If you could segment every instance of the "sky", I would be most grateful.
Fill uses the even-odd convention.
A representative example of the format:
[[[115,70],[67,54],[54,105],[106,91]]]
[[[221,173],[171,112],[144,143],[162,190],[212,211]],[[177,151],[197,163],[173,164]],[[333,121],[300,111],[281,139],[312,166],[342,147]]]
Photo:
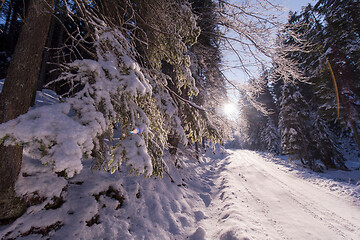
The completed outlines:
[[[271,0],[272,3],[277,4],[286,8],[284,12],[285,22],[289,14],[287,13],[290,11],[300,11],[302,7],[308,5],[306,4],[311,3],[313,5],[318,1],[316,0]],[[248,77],[240,70],[235,69],[232,69],[225,71],[225,74],[229,80],[241,83],[244,83],[244,80]],[[229,55],[225,56],[225,61],[237,61],[234,59],[238,59],[234,56],[233,58],[230,53],[230,57]]]
[[[288,8],[293,11],[297,11],[301,10],[302,5],[303,6],[305,6],[309,3],[313,4],[317,1],[311,0],[279,0],[280,4]]]

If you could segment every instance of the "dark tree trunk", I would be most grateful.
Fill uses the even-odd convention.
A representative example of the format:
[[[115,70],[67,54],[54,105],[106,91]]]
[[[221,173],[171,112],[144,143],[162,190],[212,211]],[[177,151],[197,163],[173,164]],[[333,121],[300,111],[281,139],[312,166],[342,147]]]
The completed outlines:
[[[48,65],[47,63],[50,61],[50,50],[48,50],[52,47],[51,44],[54,33],[55,23],[55,21],[52,17],[47,38],[46,45],[45,44],[46,48],[44,51],[41,66],[36,89],[40,92],[45,82]]]
[[[164,61],[162,67],[162,72],[169,76],[170,76],[171,79],[167,84],[170,89],[176,93],[178,93],[178,91],[174,82],[172,81],[175,81],[175,75],[174,70],[172,65]],[[177,134],[168,134],[169,151],[171,155],[176,155],[179,142],[179,140],[178,136],[175,135]]]
[[[8,10],[6,19],[4,28],[3,33],[3,34],[7,34],[8,29],[10,25],[11,16],[12,10],[12,6],[11,8],[13,0],[11,1],[10,1],[9,5],[10,5]]]
[[[40,73],[37,86],[37,90],[41,90],[45,85],[54,80],[58,78],[60,72],[59,69],[59,65],[64,63],[66,61],[64,58],[64,54],[61,49],[64,45],[64,37],[65,31],[62,24],[58,21],[65,22],[62,15],[51,18],[51,22],[47,39],[46,44],[46,48],[44,52]],[[56,92],[61,95],[61,91],[60,90],[64,83],[60,82],[55,84],[51,85],[52,89]]]
[[[360,139],[359,134],[357,128],[357,126],[354,120],[351,119],[350,122],[351,127],[353,131],[354,137],[356,141],[358,147],[359,155],[360,153]]]
[[[12,53],[15,47],[15,43],[16,44],[18,28],[16,22],[17,24],[17,19],[19,16],[21,9],[22,1],[11,1],[11,9],[12,13],[10,21],[10,25],[8,26],[7,49],[9,49],[11,52]]]
[[[195,142],[195,148],[196,158],[198,162],[200,158],[200,155],[199,142],[197,142],[199,141]]]
[[[28,12],[23,25],[7,75],[2,92],[0,95],[0,124],[15,118],[27,112],[29,108],[36,89],[36,84],[38,77],[43,53],[50,22],[54,0],[31,0],[29,4]],[[19,216],[24,212],[25,206],[16,196],[14,189],[14,185],[20,171],[22,159],[22,146],[12,146],[10,147],[0,146],[0,220],[15,218]]]

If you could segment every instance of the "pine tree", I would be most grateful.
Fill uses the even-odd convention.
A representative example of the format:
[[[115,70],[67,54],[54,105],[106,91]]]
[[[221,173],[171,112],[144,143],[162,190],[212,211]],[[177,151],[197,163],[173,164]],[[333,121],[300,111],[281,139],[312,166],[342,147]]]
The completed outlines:
[[[339,116],[352,131],[359,149],[360,149],[360,139],[356,125],[359,119],[359,96],[356,92],[356,79],[360,77],[358,66],[360,59],[358,42],[360,41],[359,31],[358,33],[359,25],[355,22],[358,18],[356,13],[360,8],[360,1],[339,0],[333,1],[320,0],[315,6],[315,11],[325,18],[326,25],[324,28],[324,48],[323,59],[327,59],[327,62],[331,67],[338,86],[338,91],[341,109]]]
[[[340,169],[348,169],[344,164],[345,160],[340,152],[336,142],[333,140],[334,138],[325,121],[323,120],[317,115],[315,121],[314,127],[312,133],[313,142],[312,146],[315,148],[313,152],[312,150],[313,158],[318,159],[324,164],[326,168],[336,168],[336,163]]]
[[[309,129],[309,122],[310,118],[309,113],[309,106],[305,101],[297,86],[293,83],[286,83],[283,87],[282,94],[281,107],[279,117],[279,125],[281,132],[281,145],[284,153],[292,156],[296,158],[301,160],[304,165],[308,165],[312,169],[314,168],[314,164],[312,159],[310,157],[310,153],[308,147],[310,142],[309,137],[310,134]]]
[[[225,136],[229,129],[228,125],[223,123],[228,121],[218,113],[219,106],[223,105],[226,100],[226,83],[221,71],[221,66],[220,37],[221,33],[219,27],[219,6],[213,0],[202,1],[194,0],[191,1],[194,14],[197,16],[197,24],[201,31],[195,44],[191,46],[189,53],[191,60],[191,73],[195,80],[196,87],[199,89],[199,92],[193,99],[196,104],[205,108],[206,109],[210,120],[217,128],[221,136]],[[203,147],[208,140],[204,137],[201,140]]]
[[[261,134],[263,120],[263,116],[253,105],[245,95],[240,99],[241,113],[241,119],[240,126],[241,132],[243,136],[246,147],[252,150],[258,150],[264,146],[264,144],[262,144],[260,136]]]
[[[335,167],[335,161],[338,167],[345,168],[344,161],[339,154],[334,136],[329,129],[336,130],[341,126],[352,126],[357,118],[356,111],[356,101],[357,97],[353,90],[352,84],[354,75],[356,76],[356,68],[350,66],[357,61],[354,53],[350,49],[355,50],[356,34],[351,33],[349,26],[353,26],[350,19],[351,11],[344,11],[351,5],[355,10],[358,3],[351,1],[319,1],[314,8],[310,4],[299,13],[291,13],[288,26],[287,27],[288,31],[300,34],[301,38],[297,39],[290,34],[284,43],[292,45],[301,44],[301,40],[310,43],[305,47],[306,51],[289,51],[287,57],[295,59],[308,78],[312,85],[299,84],[301,91],[307,95],[303,98],[310,103],[310,113],[311,118],[308,124],[313,126],[312,135],[307,139],[311,143],[308,148],[309,157],[313,159],[320,159],[326,167]],[[353,130],[355,137],[357,128],[353,126]],[[340,97],[337,103],[337,93]],[[320,118],[326,120],[325,124]],[[345,52],[347,56],[345,60],[344,56]],[[340,115],[337,113],[340,109]],[[335,74],[335,78],[331,75]],[[351,97],[347,97],[348,93]],[[334,31],[335,28],[339,30]]]
[[[266,126],[263,131],[261,136],[262,140],[266,145],[268,151],[272,153],[279,154],[281,153],[281,148],[280,143],[281,145],[280,138],[278,129],[275,125],[273,119],[273,115],[269,115],[266,119]]]
[[[75,4],[82,27],[70,38],[77,43],[71,46],[73,52],[79,52],[76,47],[80,46],[90,57],[62,64],[62,74],[55,82],[65,82],[71,87],[67,93],[65,102],[46,108],[65,122],[74,125],[78,132],[77,136],[70,136],[66,139],[58,136],[58,127],[39,135],[35,132],[30,132],[26,137],[16,135],[16,129],[27,121],[34,123],[45,117],[43,109],[35,109],[13,121],[1,126],[1,138],[6,138],[7,145],[26,141],[32,150],[40,149],[39,158],[45,163],[51,165],[56,172],[65,171],[67,176],[71,177],[82,169],[82,156],[93,158],[94,166],[113,172],[124,163],[130,166],[131,171],[137,174],[161,176],[166,167],[162,157],[164,152],[172,141],[169,136],[174,136],[174,148],[179,144],[187,145],[188,141],[195,142],[205,138],[217,142],[222,139],[216,128],[211,122],[205,110],[194,102],[194,98],[198,92],[190,67],[191,63],[188,51],[199,35],[199,30],[189,4],[185,1],[137,1],[124,3],[127,8],[119,8],[135,14],[119,15],[125,18],[117,21],[118,14],[113,15],[103,9],[105,16],[97,11],[102,8],[86,1],[76,0]],[[60,154],[71,141],[73,152],[64,156]],[[118,1],[107,2],[107,9],[112,4],[117,7]],[[51,119],[53,126],[61,126],[56,119]],[[158,11],[160,18],[151,9]],[[70,115],[70,108],[76,115]]]

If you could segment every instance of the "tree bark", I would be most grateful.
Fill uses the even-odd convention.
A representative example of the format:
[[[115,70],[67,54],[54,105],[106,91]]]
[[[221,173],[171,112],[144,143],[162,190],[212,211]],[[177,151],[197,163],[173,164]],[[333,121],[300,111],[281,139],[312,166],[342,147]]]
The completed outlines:
[[[358,156],[360,153],[360,139],[359,134],[357,128],[357,126],[354,120],[352,119],[351,118],[350,123],[351,127],[353,131],[354,137],[356,141],[358,148],[358,154],[359,152]]]
[[[36,92],[36,84],[40,69],[45,44],[50,22],[54,0],[30,0],[27,16],[24,22],[7,75],[2,92],[0,95],[0,124],[15,118],[27,112],[30,106],[32,98]],[[25,209],[24,203],[17,198],[15,193],[14,186],[20,171],[22,159],[22,146],[12,146],[6,147],[1,144],[0,149],[0,221],[21,216]]]
[[[6,19],[4,28],[3,33],[6,34],[7,34],[8,29],[10,24],[12,9],[12,2],[14,1],[10,1],[9,5],[10,5],[8,10]],[[4,3],[5,2],[1,3],[4,4]]]
[[[8,35],[7,39],[8,39],[6,44],[7,50],[8,51],[10,50],[12,54],[16,43],[17,33],[18,28],[16,23],[21,11],[22,1],[11,1],[11,9],[12,13],[9,24],[7,32],[5,32],[5,34],[7,33]]]

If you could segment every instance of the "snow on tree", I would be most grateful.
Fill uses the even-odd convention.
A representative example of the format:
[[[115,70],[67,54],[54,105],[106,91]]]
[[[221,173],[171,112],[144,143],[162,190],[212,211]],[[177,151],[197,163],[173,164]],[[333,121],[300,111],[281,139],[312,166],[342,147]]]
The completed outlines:
[[[17,119],[1,125],[1,139],[7,144],[15,144],[26,143],[31,151],[36,152],[43,162],[52,165],[55,172],[65,171],[69,178],[81,170],[83,158],[92,158],[94,162],[93,167],[107,170],[113,172],[124,162],[137,174],[152,175],[161,175],[166,166],[162,159],[163,152],[168,146],[168,135],[175,135],[179,143],[186,145],[188,141],[198,141],[204,136],[211,140],[221,140],[216,128],[212,124],[204,109],[191,101],[198,91],[190,70],[190,59],[186,52],[188,47],[195,42],[199,32],[195,19],[188,4],[163,1],[156,2],[163,4],[158,10],[167,10],[169,14],[160,19],[147,12],[143,17],[148,19],[151,26],[143,29],[148,39],[148,48],[139,50],[147,40],[140,41],[140,36],[132,38],[135,29],[143,24],[140,20],[133,18],[132,27],[117,26],[105,16],[97,15],[85,1],[75,1],[86,23],[90,35],[94,40],[89,51],[94,57],[90,59],[79,59],[62,66],[62,75],[52,83],[64,82],[72,86],[62,103],[35,109]],[[133,11],[141,11],[155,3],[148,3]],[[154,33],[154,26],[164,29],[164,34]],[[165,73],[163,69],[165,62],[171,66],[171,71]],[[80,34],[79,44],[89,43]],[[165,19],[175,24],[169,29],[168,24]],[[71,126],[72,131],[66,131],[66,126]],[[29,129],[23,134],[19,133],[24,129]],[[47,117],[47,112],[51,112],[52,117]]]
[[[359,53],[359,26],[357,23],[358,17],[356,13],[360,8],[360,1],[338,0],[334,1],[324,0],[320,0],[313,6],[309,5],[302,10],[300,14],[292,14],[289,21],[290,30],[301,33],[301,41],[306,41],[310,43],[304,52],[293,51],[289,55],[298,61],[302,68],[309,78],[314,88],[314,105],[322,111],[319,112],[325,120],[333,125],[338,129],[340,125],[343,129],[351,129],[357,143],[360,147],[360,140],[356,124],[359,119],[358,111],[359,109],[358,101],[359,97],[355,79],[359,77],[359,70],[358,65],[360,57]]]
[[[345,160],[341,153],[337,143],[333,140],[334,138],[333,134],[327,126],[325,121],[318,116],[316,116],[314,127],[312,132],[313,142],[312,146],[316,149],[312,152],[313,158],[320,159],[327,169],[330,168],[337,168],[336,163],[340,169],[348,169],[344,164]]]
[[[203,1],[193,0],[191,1],[193,11],[197,17],[197,24],[201,31],[194,45],[192,45],[188,53],[189,53],[191,60],[191,72],[194,79],[199,92],[194,98],[195,103],[206,108],[210,121],[216,126],[221,136],[227,136],[230,131],[230,124],[226,124],[227,119],[220,114],[219,113],[219,109],[227,99],[226,94],[226,82],[221,70],[221,51],[220,47],[221,37],[220,39],[221,32],[218,25],[219,19],[219,5],[216,4],[216,1],[210,0]],[[204,144],[208,139],[204,138],[200,140]]]
[[[256,150],[264,150],[266,149],[261,137],[263,130],[265,126],[264,121],[265,118],[261,112],[256,109],[252,102],[243,96],[243,98],[239,100],[242,101],[238,104],[241,106],[240,127],[242,135],[244,139],[245,143],[249,149]]]
[[[281,148],[280,144],[281,144],[280,140],[279,131],[277,127],[275,126],[272,115],[270,115],[266,117],[266,125],[264,129],[261,134],[262,143],[263,141],[266,145],[268,151],[272,153],[279,154],[281,153]]]
[[[282,94],[282,99],[280,105],[279,123],[279,127],[281,131],[281,146],[284,153],[292,156],[301,160],[304,165],[308,165],[311,169],[314,166],[313,161],[310,157],[308,146],[310,142],[309,137],[309,107],[303,98],[302,94],[299,91],[298,86],[293,83],[285,83],[283,87]]]
[[[98,38],[96,46],[98,59],[94,60],[87,59],[75,61],[65,66],[63,73],[58,80],[66,80],[76,85],[81,85],[81,90],[73,96],[66,99],[64,103],[34,109],[19,118],[1,125],[1,136],[7,144],[11,141],[29,143],[32,150],[40,149],[43,163],[51,164],[56,172],[66,170],[67,176],[71,177],[82,168],[81,159],[83,155],[88,156],[92,155],[102,167],[113,170],[117,168],[121,159],[126,159],[135,171],[148,175],[152,173],[151,157],[146,148],[146,143],[162,135],[149,130],[150,121],[144,110],[154,108],[154,102],[151,98],[151,87],[136,62],[126,55],[123,44],[127,44],[127,41],[120,32],[98,25],[99,29],[95,32]],[[140,134],[131,134],[132,129],[139,129]],[[151,151],[159,151],[154,145]],[[113,131],[119,131],[116,135]]]

